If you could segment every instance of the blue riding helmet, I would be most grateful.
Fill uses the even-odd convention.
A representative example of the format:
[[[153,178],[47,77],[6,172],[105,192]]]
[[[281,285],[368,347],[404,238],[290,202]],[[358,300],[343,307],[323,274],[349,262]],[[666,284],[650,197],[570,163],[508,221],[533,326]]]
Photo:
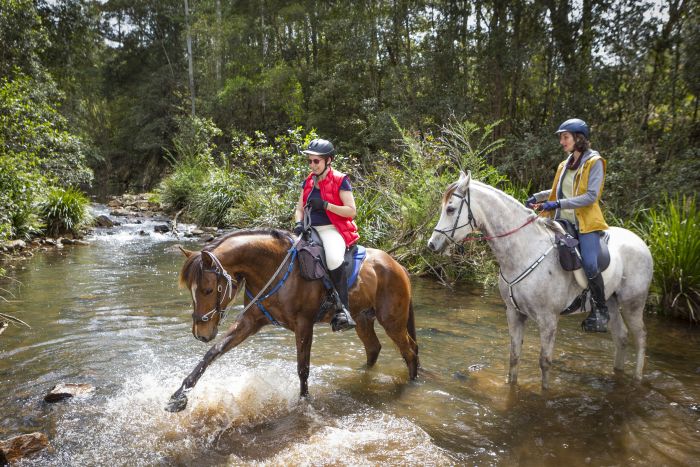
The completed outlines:
[[[310,143],[307,149],[303,151],[303,153],[309,155],[328,156],[332,156],[336,153],[333,145],[330,141],[323,139],[313,139]]]
[[[577,118],[573,118],[565,121],[561,124],[555,134],[559,134],[563,132],[578,133],[583,134],[586,139],[589,139],[590,131],[588,126],[585,121]]]

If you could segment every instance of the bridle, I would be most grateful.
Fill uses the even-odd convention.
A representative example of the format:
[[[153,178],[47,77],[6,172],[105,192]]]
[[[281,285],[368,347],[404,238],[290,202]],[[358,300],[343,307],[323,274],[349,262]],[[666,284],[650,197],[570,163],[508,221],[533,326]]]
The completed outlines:
[[[467,187],[466,196],[462,196],[454,191],[451,196],[455,196],[461,199],[461,200],[455,221],[453,226],[450,230],[444,229],[439,229],[435,228],[434,231],[445,235],[452,243],[457,244],[457,241],[454,240],[454,235],[457,230],[463,227],[468,226],[472,227],[472,229],[476,229],[476,223],[471,209],[470,198],[470,191]],[[468,216],[467,222],[461,225],[458,225],[462,210],[466,204]]]
[[[466,196],[459,195],[455,192],[450,196],[455,196],[461,199],[460,206],[452,229],[434,229],[435,232],[441,233],[446,236],[449,240],[460,248],[463,254],[463,247],[453,238],[456,230],[469,225],[473,230],[477,229],[476,221],[471,210],[470,197],[470,189],[467,187]],[[508,236],[518,231],[536,220],[540,215],[536,215],[533,217],[529,217],[525,223],[516,228],[500,234],[489,236],[482,235],[474,237],[465,237],[462,242],[479,240],[486,241]],[[468,218],[467,222],[459,226],[458,224],[464,204],[466,205],[468,210]]]
[[[214,273],[217,277],[217,296],[214,308],[196,320],[202,322],[207,322],[213,317],[214,313],[218,313],[220,316],[220,322],[224,321],[227,315],[228,311],[225,309],[222,310],[221,306],[226,297],[226,292],[228,292],[229,299],[231,299],[233,294],[233,280],[230,274],[224,269],[219,260],[215,255],[208,251],[203,251],[202,254],[206,254],[211,258],[213,266],[211,269],[205,269],[202,266],[202,271]],[[221,286],[220,280],[223,277],[226,281],[225,289]]]

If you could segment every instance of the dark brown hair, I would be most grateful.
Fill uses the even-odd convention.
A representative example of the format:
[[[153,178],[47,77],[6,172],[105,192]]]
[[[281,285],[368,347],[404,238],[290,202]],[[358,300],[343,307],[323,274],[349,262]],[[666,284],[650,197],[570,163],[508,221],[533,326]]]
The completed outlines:
[[[575,142],[574,146],[574,150],[582,154],[586,152],[590,147],[590,143],[588,139],[581,133],[574,133],[574,138]]]

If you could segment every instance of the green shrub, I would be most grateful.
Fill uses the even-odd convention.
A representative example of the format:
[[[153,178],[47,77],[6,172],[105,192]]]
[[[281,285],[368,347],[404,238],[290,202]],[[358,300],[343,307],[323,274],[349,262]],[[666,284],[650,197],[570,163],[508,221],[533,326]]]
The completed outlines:
[[[654,261],[654,276],[652,291],[657,297],[663,313],[686,318],[692,322],[700,321],[700,256],[700,216],[694,196],[667,200],[659,209],[652,209],[641,215],[641,219],[634,222],[633,226],[645,240],[651,249]]]
[[[240,202],[242,195],[240,177],[235,174],[222,169],[211,169],[206,180],[202,183],[201,188],[193,192],[189,209],[189,217],[198,224],[204,226],[211,226],[226,227],[225,221],[227,213],[233,206]]]
[[[195,159],[190,159],[176,164],[172,173],[165,178],[161,183],[159,189],[161,193],[161,201],[165,208],[170,210],[177,211],[189,205],[198,192],[202,190],[203,185],[208,177],[211,166]]]
[[[75,188],[71,187],[66,189],[60,188],[51,189],[46,199],[39,206],[39,214],[45,224],[45,230],[47,234],[55,237],[66,233],[77,234],[79,229],[91,221],[91,217],[88,211],[89,200],[85,194]]]
[[[37,169],[34,161],[16,154],[3,155],[0,146],[0,240],[5,240],[13,238],[26,238],[39,230],[40,226],[39,220],[35,213],[33,203],[41,195],[44,179]]]

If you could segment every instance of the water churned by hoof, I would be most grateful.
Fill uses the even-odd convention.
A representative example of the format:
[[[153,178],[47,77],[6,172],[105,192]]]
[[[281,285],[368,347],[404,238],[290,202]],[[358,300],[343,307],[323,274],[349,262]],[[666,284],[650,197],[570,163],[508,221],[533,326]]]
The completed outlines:
[[[188,401],[187,396],[183,395],[177,396],[173,395],[167,405],[166,404],[165,410],[172,413],[179,412],[185,409]]]

